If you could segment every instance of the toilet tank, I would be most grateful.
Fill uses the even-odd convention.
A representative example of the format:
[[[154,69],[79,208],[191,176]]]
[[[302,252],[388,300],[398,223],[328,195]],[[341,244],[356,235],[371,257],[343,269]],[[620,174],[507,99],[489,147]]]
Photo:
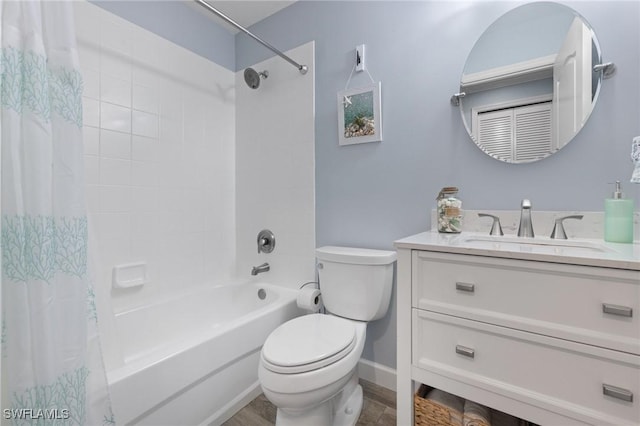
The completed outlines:
[[[324,305],[330,313],[343,317],[363,321],[370,321],[378,319],[384,316],[388,310],[393,282],[393,266],[396,259],[396,252],[370,249],[330,246],[326,246],[316,249],[316,254],[320,288]]]

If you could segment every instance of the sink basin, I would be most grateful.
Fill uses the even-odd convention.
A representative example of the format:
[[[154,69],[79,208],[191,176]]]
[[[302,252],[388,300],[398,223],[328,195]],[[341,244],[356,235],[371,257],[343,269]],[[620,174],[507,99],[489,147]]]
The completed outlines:
[[[478,247],[505,249],[515,249],[519,251],[536,248],[534,247],[560,250],[561,249],[570,249],[582,251],[587,251],[595,253],[614,253],[614,250],[604,245],[594,241],[576,240],[564,240],[545,238],[529,238],[506,236],[493,236],[472,235],[464,236],[460,241],[461,243]]]

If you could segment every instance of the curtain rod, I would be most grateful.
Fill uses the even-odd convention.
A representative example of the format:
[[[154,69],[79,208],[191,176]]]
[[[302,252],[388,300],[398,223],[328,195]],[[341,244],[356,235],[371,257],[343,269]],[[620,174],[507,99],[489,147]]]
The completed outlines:
[[[230,24],[239,30],[243,32],[287,61],[298,69],[301,74],[306,74],[308,70],[308,66],[299,64],[270,44],[252,33],[217,9],[212,6],[203,0],[194,0],[194,1]]]

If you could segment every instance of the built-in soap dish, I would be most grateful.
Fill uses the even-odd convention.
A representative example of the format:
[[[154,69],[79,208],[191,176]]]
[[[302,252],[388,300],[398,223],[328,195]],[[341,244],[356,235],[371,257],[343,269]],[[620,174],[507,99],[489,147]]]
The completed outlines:
[[[113,267],[112,276],[112,284],[113,288],[120,289],[138,287],[145,285],[149,282],[146,262],[138,262],[136,263],[121,264]]]

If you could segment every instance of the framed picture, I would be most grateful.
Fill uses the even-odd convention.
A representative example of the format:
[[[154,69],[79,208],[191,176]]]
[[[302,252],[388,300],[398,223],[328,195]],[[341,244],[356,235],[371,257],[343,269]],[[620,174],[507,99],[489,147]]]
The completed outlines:
[[[381,93],[381,83],[379,82],[368,86],[340,91],[337,96],[338,108],[338,121],[339,145],[346,145],[382,141]]]

